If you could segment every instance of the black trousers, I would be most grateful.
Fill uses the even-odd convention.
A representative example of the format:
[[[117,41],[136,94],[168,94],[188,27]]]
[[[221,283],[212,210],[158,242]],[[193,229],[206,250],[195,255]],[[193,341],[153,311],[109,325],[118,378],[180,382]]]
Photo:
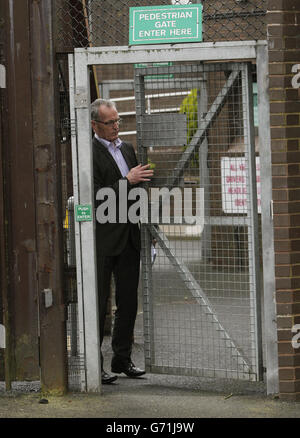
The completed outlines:
[[[102,344],[107,306],[110,290],[111,279],[113,273],[115,282],[115,289],[116,311],[114,317],[114,323],[112,337],[112,348],[115,358],[122,361],[127,361],[131,355],[134,328],[137,312],[137,306],[138,302],[137,293],[139,280],[140,262],[140,254],[132,244],[129,236],[127,244],[122,252],[116,256],[97,256],[98,293],[99,311],[100,337],[100,347]]]

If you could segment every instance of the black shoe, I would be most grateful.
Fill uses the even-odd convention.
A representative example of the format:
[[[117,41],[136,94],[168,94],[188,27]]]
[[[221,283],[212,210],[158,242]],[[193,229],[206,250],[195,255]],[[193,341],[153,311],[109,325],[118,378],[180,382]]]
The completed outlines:
[[[101,378],[102,384],[110,384],[114,382],[119,377],[110,375],[103,370],[102,369],[102,374]]]
[[[123,373],[132,378],[139,377],[145,374],[145,371],[138,368],[130,361],[126,363],[118,362],[114,362],[113,360],[111,370],[115,373]]]

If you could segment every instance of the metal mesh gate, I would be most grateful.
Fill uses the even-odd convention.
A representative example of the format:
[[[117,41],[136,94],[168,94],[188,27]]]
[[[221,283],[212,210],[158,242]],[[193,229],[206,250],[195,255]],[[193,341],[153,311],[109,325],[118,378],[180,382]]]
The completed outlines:
[[[261,376],[261,350],[259,319],[259,283],[257,239],[258,230],[255,195],[255,145],[256,138],[250,112],[252,93],[251,74],[245,64],[225,64],[175,63],[144,70],[126,60],[119,63],[93,66],[93,73],[102,97],[116,100],[123,123],[121,137],[138,146],[140,158],[151,162],[155,167],[155,176],[152,188],[191,188],[194,197],[197,188],[204,188],[204,223],[194,225],[187,223],[177,224],[172,198],[170,224],[162,221],[144,228],[143,282],[145,291],[144,302],[146,365],[150,371],[190,375],[235,377],[255,380]],[[75,47],[119,46],[128,44],[129,6],[143,6],[145,2],[129,0],[55,0],[56,12],[56,46],[61,66],[60,77],[67,81],[65,53],[72,52]],[[203,0],[203,42],[254,40],[265,39],[266,0]],[[81,349],[82,323],[78,308],[75,280],[76,271],[72,261],[68,259],[68,333],[69,385],[71,389],[83,389],[85,385],[86,359]],[[70,120],[61,112],[63,143],[75,137],[75,118],[71,108]],[[165,0],[148,0],[147,5],[200,3],[197,1]],[[157,256],[153,266],[151,259],[151,236],[155,237]],[[72,192],[68,189],[64,198],[64,207]],[[136,80],[136,109],[134,94],[134,77],[137,73]],[[192,207],[190,215],[196,214],[196,206]],[[142,117],[142,110],[149,118]],[[167,142],[173,136],[172,145]],[[68,205],[69,214],[73,207]],[[71,157],[66,153],[67,162]]]
[[[256,183],[255,135],[252,111],[252,98],[253,88],[250,64],[201,64],[197,63],[147,68],[137,68],[135,74],[135,87],[138,151],[141,162],[149,160],[155,166],[155,177],[148,188],[151,209],[160,203],[160,212],[143,225],[143,276],[144,304],[145,355],[147,369],[153,372],[213,377],[217,376],[255,380],[261,376],[261,352],[259,300],[260,287],[259,282],[258,225]],[[196,191],[202,187],[204,195],[199,211],[196,204]],[[152,238],[157,240],[156,248],[157,256],[153,264]],[[167,203],[169,207],[169,215],[163,213]],[[190,219],[193,215],[198,219],[194,225]],[[155,190],[162,190],[159,199]],[[180,190],[170,196],[170,190]],[[169,189],[169,196],[162,192]]]
[[[147,189],[151,219],[142,225],[142,277],[145,362],[147,370],[156,373],[259,380],[262,376],[262,349],[260,319],[260,274],[258,194],[259,190],[259,164],[256,117],[253,111],[256,89],[254,64],[242,62],[229,62],[225,63],[180,61],[142,64],[97,64],[101,95],[116,101],[122,121],[120,138],[134,142],[141,163],[149,162],[155,167],[155,176]],[[76,294],[70,300],[68,321],[69,385],[73,390],[85,388],[86,364],[82,336],[86,337],[83,318]],[[75,111],[81,110],[81,106],[74,108],[73,67],[70,63],[71,120],[75,127]],[[75,128],[71,133],[75,145],[78,133]],[[153,255],[153,238],[157,242],[155,261]],[[76,69],[78,73],[82,71],[81,63]],[[152,221],[152,207],[156,212]],[[83,128],[88,135],[88,125]],[[69,266],[74,264],[70,257]],[[73,209],[70,201],[69,212]]]

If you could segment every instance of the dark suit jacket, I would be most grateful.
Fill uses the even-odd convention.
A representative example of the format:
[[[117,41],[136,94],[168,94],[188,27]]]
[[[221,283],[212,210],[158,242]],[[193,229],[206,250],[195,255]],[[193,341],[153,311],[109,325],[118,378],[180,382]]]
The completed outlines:
[[[140,232],[138,224],[122,223],[118,223],[119,199],[118,193],[119,184],[119,180],[124,180],[127,184],[127,189],[130,190],[131,186],[126,178],[122,176],[120,171],[115,161],[105,146],[94,137],[93,142],[93,163],[95,204],[96,208],[99,206],[99,201],[96,200],[97,191],[101,188],[111,187],[115,192],[117,201],[117,223],[109,223],[101,224],[96,221],[96,242],[98,255],[112,256],[120,254],[124,248],[129,238],[138,251],[140,250]],[[138,165],[133,146],[129,143],[123,142],[121,146],[121,151],[129,169]],[[128,202],[128,209],[131,203]]]

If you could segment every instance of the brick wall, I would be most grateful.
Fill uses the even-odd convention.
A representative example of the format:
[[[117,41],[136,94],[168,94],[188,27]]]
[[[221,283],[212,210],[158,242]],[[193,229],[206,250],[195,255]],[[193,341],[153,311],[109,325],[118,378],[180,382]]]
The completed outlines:
[[[299,331],[293,334],[292,329],[296,324],[300,324],[300,124],[300,88],[295,87],[295,78],[292,84],[292,79],[295,74],[293,65],[300,64],[300,0],[268,0],[268,12],[267,16],[269,49],[270,107],[271,117],[271,133],[274,213],[274,227],[277,307],[280,395],[281,399],[300,400],[300,348],[293,348],[292,339]]]

